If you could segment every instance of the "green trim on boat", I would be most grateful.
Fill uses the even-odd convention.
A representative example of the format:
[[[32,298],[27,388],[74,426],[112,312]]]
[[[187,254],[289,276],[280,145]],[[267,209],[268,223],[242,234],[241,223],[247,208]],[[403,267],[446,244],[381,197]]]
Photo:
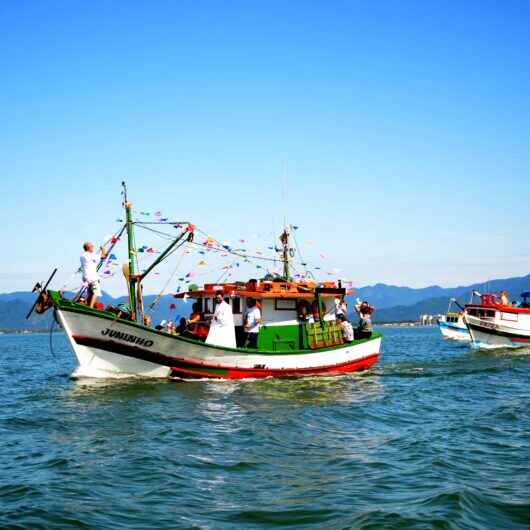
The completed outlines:
[[[308,349],[307,344],[307,334],[300,341],[301,325],[276,326],[270,325],[264,325],[260,331],[260,336],[258,340],[258,349],[244,348],[231,348],[215,345],[206,344],[202,341],[178,335],[173,335],[129,320],[121,319],[113,312],[91,308],[86,305],[64,299],[59,292],[50,290],[48,293],[55,308],[69,312],[88,315],[107,320],[119,322],[128,326],[148,331],[151,333],[207,348],[213,348],[233,352],[266,355],[294,355],[332,351],[382,338],[382,333],[374,332],[369,339],[354,340],[350,343],[337,345],[314,349]],[[281,344],[289,344],[289,349],[283,350],[274,349]],[[301,349],[300,344],[307,347]],[[262,333],[266,333],[263,339]]]

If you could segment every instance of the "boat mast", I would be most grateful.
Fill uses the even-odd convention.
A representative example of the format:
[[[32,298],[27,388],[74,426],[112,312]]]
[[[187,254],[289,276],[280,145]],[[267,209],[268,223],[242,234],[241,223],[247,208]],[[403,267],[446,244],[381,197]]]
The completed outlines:
[[[283,248],[282,249],[283,274],[285,280],[288,281],[290,280],[289,271],[289,233],[288,229],[286,225],[284,225],[284,229],[282,233],[279,238]]]
[[[137,297],[136,288],[137,278],[136,255],[136,251],[134,235],[134,230],[132,214],[132,204],[127,199],[127,190],[125,182],[122,182],[124,200],[123,205],[125,209],[126,217],[126,223],[128,243],[129,273],[127,278],[129,289],[129,302],[132,319],[136,321],[137,313]]]

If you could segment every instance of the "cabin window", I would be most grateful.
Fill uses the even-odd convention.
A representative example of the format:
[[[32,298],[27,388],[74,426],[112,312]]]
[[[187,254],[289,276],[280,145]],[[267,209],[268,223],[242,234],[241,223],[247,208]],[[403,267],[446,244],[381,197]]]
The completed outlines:
[[[276,298],[274,299],[275,303],[275,310],[282,310],[295,311],[296,309],[296,300],[294,299],[280,299]]]
[[[495,311],[493,310],[480,310],[478,316],[481,318],[494,318],[495,316]]]
[[[209,298],[205,298],[204,301],[204,305],[203,312],[206,314],[208,314],[212,313],[211,307],[211,299]]]

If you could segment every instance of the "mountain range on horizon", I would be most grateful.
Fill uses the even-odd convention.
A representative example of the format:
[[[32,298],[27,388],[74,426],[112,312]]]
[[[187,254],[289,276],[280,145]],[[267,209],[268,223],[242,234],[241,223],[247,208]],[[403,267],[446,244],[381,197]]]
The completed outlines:
[[[472,292],[476,290],[484,292],[498,292],[504,288],[512,299],[517,298],[521,292],[530,289],[530,274],[522,277],[499,279],[463,286],[445,288],[435,285],[423,288],[417,288],[389,285],[380,283],[370,286],[354,288],[354,294],[347,299],[350,309],[357,297],[367,301],[376,308],[374,315],[374,322],[417,321],[420,315],[445,313],[450,298],[454,297],[462,304],[468,302]],[[20,329],[43,328],[50,326],[52,318],[51,312],[41,315],[34,315],[28,322],[24,319],[35,299],[35,293],[20,291],[9,293],[0,293],[0,329]],[[191,310],[191,304],[176,299],[171,294],[162,296],[151,314],[154,323],[166,319],[178,320],[178,317],[187,315]],[[113,297],[106,292],[100,299],[102,303],[116,305],[127,301],[127,296]],[[156,299],[156,295],[145,295],[144,302],[146,308]],[[176,304],[177,309],[170,309],[170,304]]]

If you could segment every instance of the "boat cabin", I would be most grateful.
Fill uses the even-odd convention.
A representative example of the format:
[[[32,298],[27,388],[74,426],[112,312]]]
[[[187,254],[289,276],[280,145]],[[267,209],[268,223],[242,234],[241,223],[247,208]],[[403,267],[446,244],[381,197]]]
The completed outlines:
[[[450,312],[452,313],[447,313],[446,316],[445,321],[449,323],[458,323],[460,315],[458,313]]]
[[[344,288],[336,286],[335,282],[326,282],[319,287],[315,282],[300,282],[272,280],[251,280],[247,282],[216,284],[205,284],[203,288],[176,294],[177,298],[191,297],[198,304],[205,321],[210,321],[215,309],[215,296],[219,291],[223,292],[225,301],[230,305],[233,313],[237,344],[242,346],[244,342],[244,317],[249,298],[255,299],[261,311],[261,322],[258,340],[258,348],[275,350],[286,349],[300,349],[311,348],[312,343],[317,347],[321,347],[323,328],[326,328],[325,335],[331,335],[330,341],[334,344],[342,342],[342,335],[339,324],[336,320],[335,305],[335,298],[344,296],[347,292]]]

